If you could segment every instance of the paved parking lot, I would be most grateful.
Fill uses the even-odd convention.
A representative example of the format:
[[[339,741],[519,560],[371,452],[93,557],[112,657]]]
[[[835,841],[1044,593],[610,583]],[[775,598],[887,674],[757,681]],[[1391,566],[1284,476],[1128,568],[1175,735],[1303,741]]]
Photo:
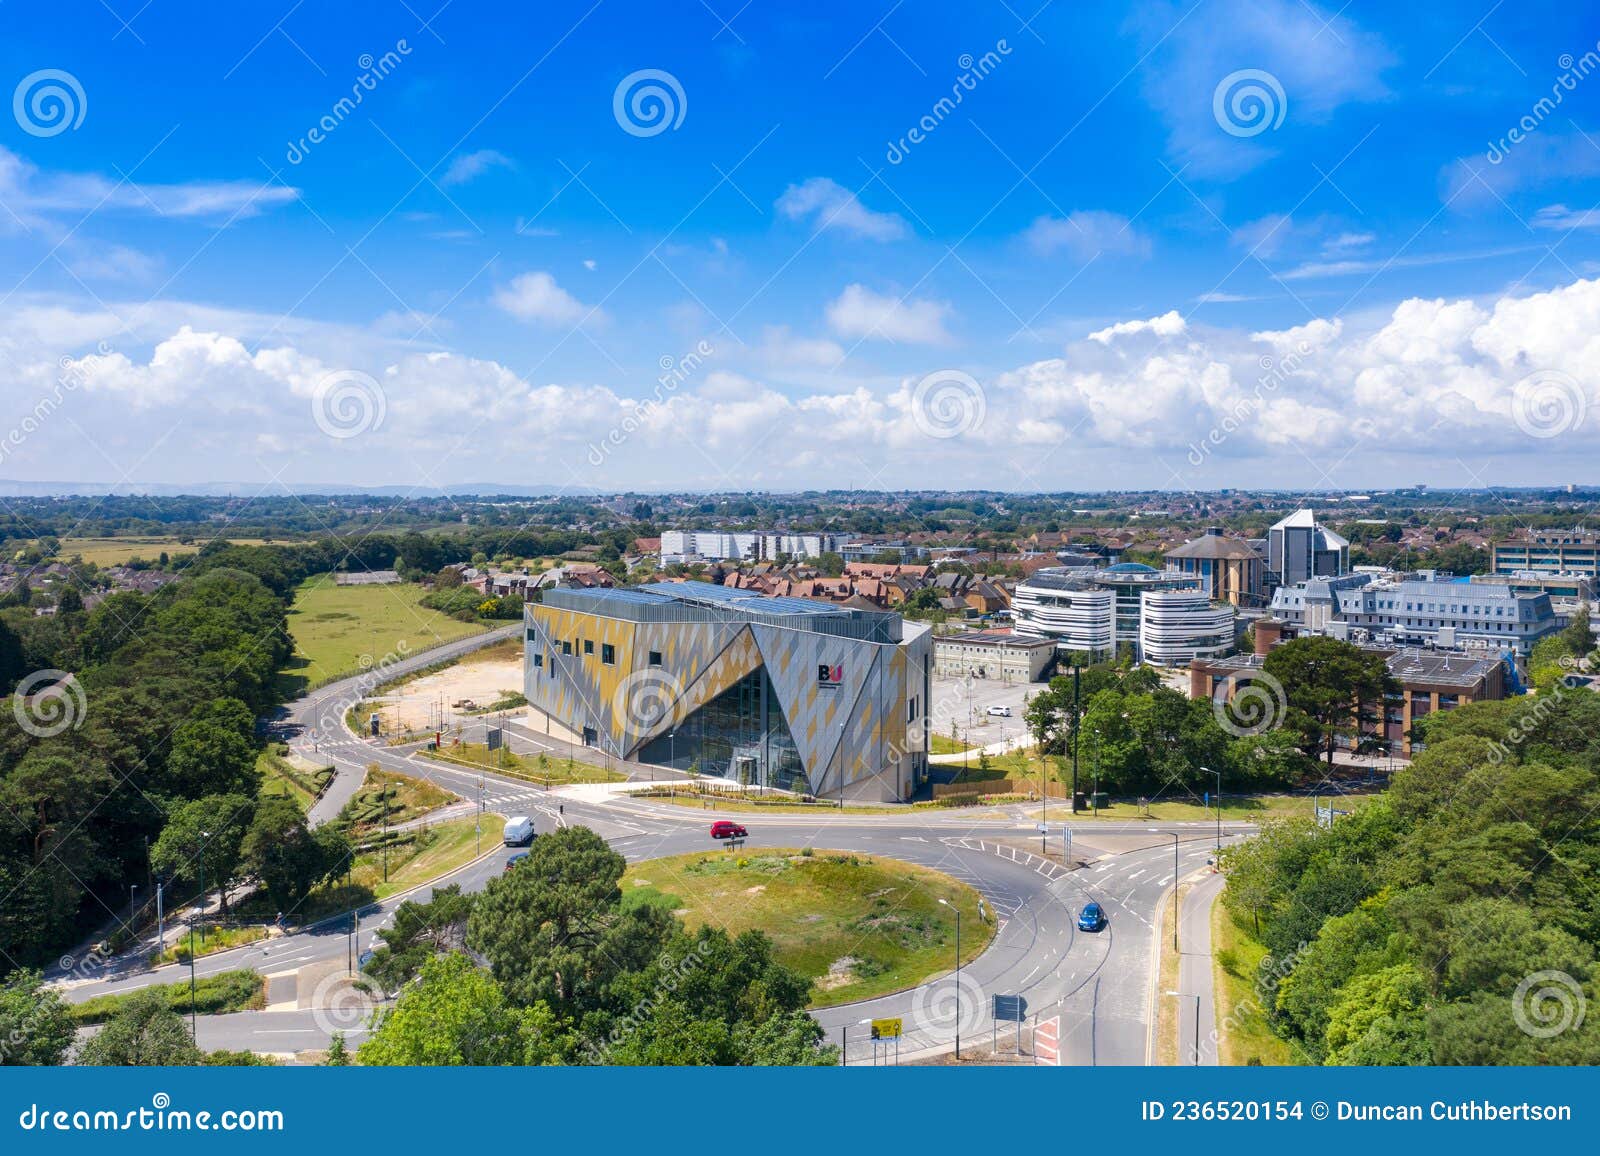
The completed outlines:
[[[949,737],[953,721],[958,735],[965,738],[975,746],[992,744],[1025,733],[1026,727],[1023,712],[1024,698],[1043,688],[1043,683],[1006,683],[994,680],[945,678],[934,677],[932,684],[933,704],[932,727],[935,733]],[[1012,718],[990,717],[986,712],[989,706],[1007,705],[1012,709]]]

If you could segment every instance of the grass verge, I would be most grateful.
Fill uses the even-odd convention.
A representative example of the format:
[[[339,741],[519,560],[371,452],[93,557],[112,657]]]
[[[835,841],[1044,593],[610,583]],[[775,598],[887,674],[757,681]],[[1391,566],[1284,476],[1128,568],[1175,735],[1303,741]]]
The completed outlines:
[[[343,808],[338,818],[356,838],[387,825],[391,828],[416,819],[456,800],[457,796],[426,780],[382,769],[376,762],[368,765],[362,787]]]
[[[1291,1044],[1271,1032],[1256,982],[1259,965],[1268,952],[1248,931],[1237,924],[1221,901],[1213,905],[1211,917],[1214,983],[1217,1004],[1215,1014],[1218,1033],[1218,1063],[1225,1065],[1290,1065],[1302,1063]]]
[[[456,743],[437,751],[425,747],[420,753],[426,757],[538,783],[546,787],[582,783],[624,782],[626,776],[608,769],[572,759],[551,759],[547,755],[533,756],[517,754],[505,747],[491,753],[482,743]]]
[[[812,1007],[823,1007],[872,998],[915,986],[954,967],[955,958],[955,909],[961,912],[961,956],[964,963],[976,957],[992,940],[995,924],[980,917],[977,891],[933,869],[885,858],[821,850],[764,849],[757,851],[713,851],[647,861],[630,867],[623,879],[624,902],[655,904],[680,916],[689,926],[715,925],[734,935],[750,930],[761,930],[773,940],[777,959],[813,981]]]
[[[266,925],[252,925],[219,927],[204,925],[195,930],[192,940],[188,931],[177,931],[172,945],[160,953],[152,952],[150,958],[151,966],[188,961],[192,952],[196,958],[263,940],[269,934]]]
[[[206,1015],[261,1009],[265,1007],[265,980],[255,971],[239,969],[200,978],[195,983],[193,1010]],[[136,992],[99,996],[81,1003],[70,1005],[72,1017],[78,1025],[101,1024],[117,1013]],[[186,981],[139,989],[138,995],[155,989],[166,997],[174,1011],[184,1014],[191,1012],[190,983]]]

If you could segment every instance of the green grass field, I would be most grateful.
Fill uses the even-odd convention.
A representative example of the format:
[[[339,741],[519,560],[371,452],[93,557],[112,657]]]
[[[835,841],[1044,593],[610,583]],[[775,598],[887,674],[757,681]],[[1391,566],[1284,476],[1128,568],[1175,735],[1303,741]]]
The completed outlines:
[[[206,539],[196,539],[187,544],[180,543],[176,537],[154,536],[108,538],[72,537],[61,539],[58,557],[64,561],[76,555],[81,556],[84,562],[104,567],[122,564],[135,557],[154,562],[164,550],[171,556],[196,552]],[[257,538],[227,538],[236,545],[260,545],[265,540]]]
[[[952,969],[955,963],[954,916],[939,900],[946,899],[961,910],[961,951],[963,963],[975,957],[989,944],[995,926],[980,918],[978,892],[940,872],[895,860],[820,850],[808,856],[790,848],[744,852],[720,850],[648,861],[629,867],[622,883],[625,903],[649,903],[677,913],[690,927],[711,924],[734,934],[753,929],[763,931],[773,940],[778,960],[813,981],[812,1006],[821,1007],[870,998],[909,988]]]
[[[295,653],[283,677],[290,683],[285,690],[296,693],[370,668],[374,665],[415,654],[438,644],[485,631],[485,625],[463,622],[418,604],[424,590],[416,584],[337,586],[329,574],[306,580],[297,592],[288,616],[288,626],[295,643]]]
[[[483,743],[447,744],[440,752],[425,746],[419,753],[431,759],[487,770],[510,777],[535,782],[546,787],[579,783],[603,783],[624,781],[626,775],[598,766],[571,759],[554,758],[515,754],[507,746],[491,753]]]

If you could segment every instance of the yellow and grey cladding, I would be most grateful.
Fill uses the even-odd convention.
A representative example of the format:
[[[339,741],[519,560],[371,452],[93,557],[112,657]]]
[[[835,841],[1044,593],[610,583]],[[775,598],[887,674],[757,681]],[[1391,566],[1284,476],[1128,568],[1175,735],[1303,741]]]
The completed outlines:
[[[630,590],[552,590],[526,610],[526,693],[531,705],[576,732],[591,731],[593,743],[625,759],[637,758],[647,742],[677,729],[713,699],[762,667],[793,741],[810,791],[903,798],[926,772],[926,708],[931,649],[927,628],[903,623],[898,615],[846,609],[797,599],[765,598],[701,583],[661,584]],[[729,774],[731,768],[701,765],[706,774]]]

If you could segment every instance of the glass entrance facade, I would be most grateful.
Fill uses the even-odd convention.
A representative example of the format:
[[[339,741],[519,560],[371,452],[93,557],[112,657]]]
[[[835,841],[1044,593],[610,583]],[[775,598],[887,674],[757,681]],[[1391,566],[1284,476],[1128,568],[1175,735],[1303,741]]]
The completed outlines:
[[[810,790],[795,743],[763,665],[681,721],[676,728],[648,742],[638,754],[643,762],[727,778],[749,785],[803,792]]]

